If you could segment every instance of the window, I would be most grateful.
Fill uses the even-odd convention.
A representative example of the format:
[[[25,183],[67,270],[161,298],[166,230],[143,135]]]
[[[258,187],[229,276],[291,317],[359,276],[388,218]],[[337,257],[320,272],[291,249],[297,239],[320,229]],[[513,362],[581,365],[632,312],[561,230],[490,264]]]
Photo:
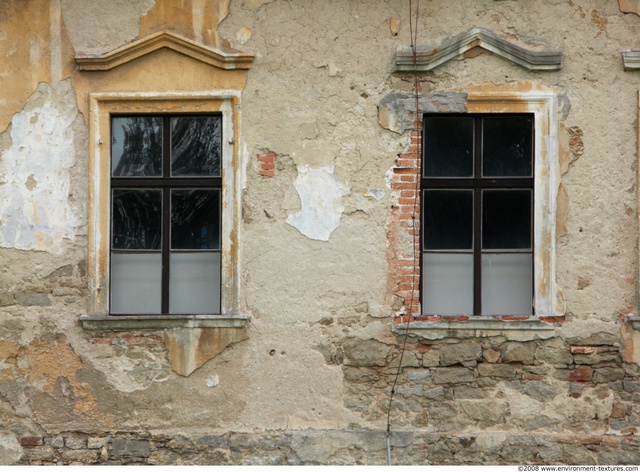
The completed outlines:
[[[532,315],[534,299],[534,256],[535,120],[533,114],[426,114],[423,119],[423,150],[421,179],[422,219],[421,249],[422,265],[421,301],[423,315]]]
[[[90,178],[88,235],[89,249],[87,261],[90,293],[88,313],[80,318],[86,329],[119,329],[193,327],[244,327],[247,318],[240,313],[238,265],[242,171],[240,137],[240,93],[235,91],[183,93],[127,93],[119,92],[90,94]]]
[[[110,314],[220,314],[220,256],[222,168],[221,164],[222,122],[220,115],[115,116],[111,118],[111,181]]]

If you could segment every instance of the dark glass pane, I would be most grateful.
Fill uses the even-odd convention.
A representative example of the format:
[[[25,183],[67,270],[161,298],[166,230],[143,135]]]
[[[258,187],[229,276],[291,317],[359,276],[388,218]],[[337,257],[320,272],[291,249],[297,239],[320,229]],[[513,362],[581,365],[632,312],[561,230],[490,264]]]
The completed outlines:
[[[483,176],[532,176],[533,164],[533,118],[529,116],[520,116],[516,117],[483,118]]]
[[[482,229],[482,249],[530,249],[532,241],[532,190],[483,190]]]
[[[171,195],[171,249],[220,249],[220,190],[187,189],[187,190],[172,190]]]
[[[473,175],[474,122],[473,118],[459,117],[424,117],[424,125],[424,177],[469,177]]]
[[[112,176],[162,176],[162,119],[158,117],[114,117],[112,121]]]
[[[171,167],[173,176],[221,176],[221,118],[217,116],[202,117],[177,117],[171,119]]]
[[[473,245],[473,192],[468,190],[425,190],[423,201],[423,233],[424,237],[423,244],[425,250],[457,250],[472,249]]]
[[[159,250],[161,246],[161,239],[162,199],[161,190],[114,189],[112,203],[112,249],[151,250]]]

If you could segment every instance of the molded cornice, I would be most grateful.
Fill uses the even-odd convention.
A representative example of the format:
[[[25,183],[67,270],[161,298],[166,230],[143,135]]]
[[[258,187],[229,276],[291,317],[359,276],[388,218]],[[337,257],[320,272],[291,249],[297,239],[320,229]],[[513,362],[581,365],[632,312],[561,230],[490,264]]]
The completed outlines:
[[[428,71],[464,54],[471,49],[478,47],[519,65],[530,71],[541,71],[560,70],[562,63],[562,53],[548,50],[538,51],[524,48],[512,42],[497,36],[492,32],[481,28],[475,28],[467,32],[446,40],[438,47],[420,46],[416,47],[416,63],[415,70],[420,71]],[[413,52],[410,47],[403,47],[398,49],[396,56],[396,71],[403,71],[410,72],[414,71]]]
[[[623,58],[624,70],[628,71],[635,70],[640,70],[640,51],[625,51],[621,53]]]
[[[228,53],[217,50],[170,32],[159,32],[126,45],[108,53],[96,55],[77,55],[75,59],[79,69],[89,71],[106,71],[163,48],[167,48],[197,60],[218,68],[230,70],[235,69],[249,69],[254,58],[254,54],[238,52]]]

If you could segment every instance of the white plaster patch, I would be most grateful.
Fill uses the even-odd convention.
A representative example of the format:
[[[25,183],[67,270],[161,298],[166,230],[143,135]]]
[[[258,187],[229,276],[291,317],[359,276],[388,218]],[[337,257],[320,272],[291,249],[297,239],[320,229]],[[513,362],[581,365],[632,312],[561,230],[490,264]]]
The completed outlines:
[[[0,155],[0,230],[0,247],[29,250],[36,249],[58,254],[62,251],[61,242],[65,239],[73,239],[77,230],[84,222],[83,212],[70,206],[70,170],[75,161],[74,142],[78,139],[74,123],[78,116],[75,97],[69,80],[61,82],[54,89],[42,82],[23,110],[14,116],[11,123],[11,147]]]
[[[344,208],[342,204],[342,197],[348,193],[347,188],[334,177],[334,166],[325,166],[313,168],[303,165],[298,167],[298,176],[294,184],[301,201],[301,211],[288,216],[286,222],[300,231],[303,235],[315,240],[328,241],[331,234],[339,225]]]
[[[368,197],[374,198],[377,201],[381,200],[385,195],[385,191],[382,189],[367,189],[364,195]]]
[[[219,375],[215,374],[208,377],[206,383],[207,387],[215,387],[219,385],[220,383]]]

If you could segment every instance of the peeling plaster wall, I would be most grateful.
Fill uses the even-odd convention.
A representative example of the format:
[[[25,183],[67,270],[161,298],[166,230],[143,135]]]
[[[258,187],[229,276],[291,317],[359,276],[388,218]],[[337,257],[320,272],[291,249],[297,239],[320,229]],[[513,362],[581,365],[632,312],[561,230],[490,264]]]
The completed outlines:
[[[12,0],[0,3],[0,50],[6,59],[0,73],[0,463],[335,463],[386,463],[385,432],[390,383],[397,369],[403,338],[392,331],[392,318],[403,306],[393,294],[403,269],[390,249],[412,244],[391,215],[401,196],[391,185],[392,170],[411,146],[412,117],[402,113],[413,106],[413,75],[393,72],[395,50],[410,44],[408,8],[405,1],[283,0],[134,0],[130,1]],[[637,1],[504,2],[491,0],[434,0],[420,4],[418,45],[433,46],[477,26],[524,47],[562,51],[564,63],[559,71],[531,72],[494,54],[471,51],[419,76],[422,111],[465,112],[470,92],[532,89],[558,94],[559,176],[556,249],[558,296],[565,295],[564,320],[543,336],[494,330],[463,338],[452,332],[409,338],[392,411],[395,459],[400,463],[639,463],[640,336],[625,319],[637,311],[637,161],[638,71],[624,71],[619,52],[640,49]],[[211,93],[222,90],[241,93],[237,142],[242,184],[238,243],[239,314],[250,318],[246,329],[232,335],[216,329],[89,331],[79,325],[91,298],[88,273],[89,93]],[[159,31],[169,31],[225,52],[235,48],[256,54],[250,70],[223,71],[170,50],[160,50],[105,72],[79,72],[73,55],[105,53]]]
[[[75,95],[69,80],[58,83],[55,89],[43,83],[39,86],[22,111],[13,117],[10,128],[11,146],[0,154],[0,174],[2,181],[0,188],[0,247],[30,250],[34,249],[58,254],[62,252],[63,239],[73,240],[76,234],[86,222],[86,201],[73,195],[70,186],[70,170],[75,163],[77,151],[86,149],[86,129],[78,112]],[[38,162],[38,166],[33,166],[33,162]]]

